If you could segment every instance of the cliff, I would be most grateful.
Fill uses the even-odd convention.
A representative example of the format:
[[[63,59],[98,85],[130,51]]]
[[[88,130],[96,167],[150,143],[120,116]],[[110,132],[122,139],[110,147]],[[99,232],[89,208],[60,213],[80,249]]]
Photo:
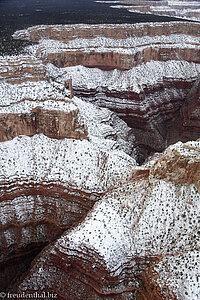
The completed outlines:
[[[200,293],[198,280],[199,252],[199,232],[198,219],[199,213],[200,151],[199,132],[199,24],[166,23],[158,24],[126,25],[39,26],[15,33],[15,37],[29,38],[33,41],[39,41],[37,45],[26,48],[27,55],[0,58],[0,242],[0,287],[8,293],[52,293],[59,299],[153,299],[172,299],[197,300]],[[66,82],[71,76],[75,96],[70,95]],[[156,153],[142,164],[143,159],[151,152],[166,149],[161,153]],[[64,66],[66,62],[72,66]]]
[[[199,23],[177,22],[169,23],[155,23],[128,25],[72,25],[38,26],[14,33],[14,38],[26,39],[39,44],[27,48],[28,52],[37,56],[46,64],[51,74],[61,72],[63,77],[72,76],[74,92],[78,97],[96,104],[101,107],[106,107],[113,111],[131,127],[136,139],[138,150],[138,162],[142,162],[149,153],[164,150],[166,146],[179,140],[185,141],[190,140],[190,131],[192,140],[199,137],[198,116],[192,121],[193,115],[189,116],[188,123],[192,122],[194,130],[188,130],[187,126],[182,124],[183,118],[177,116],[184,105],[187,112],[187,100],[188,94],[195,83],[199,79],[200,67],[200,42],[199,35],[200,27]],[[174,122],[179,129],[174,133]],[[198,103],[198,92],[195,97]]]
[[[43,291],[48,290],[59,295],[60,299],[69,299],[73,298],[80,299],[138,299],[138,297],[152,299],[198,299],[199,287],[196,276],[199,262],[197,217],[199,213],[199,171],[194,175],[192,167],[196,162],[196,170],[199,170],[199,142],[189,142],[185,144],[179,143],[168,149],[153,166],[149,168],[149,177],[146,169],[132,167],[131,173],[132,177],[127,182],[102,196],[82,223],[73,229],[67,231],[54,243],[42,251],[24,278],[19,283],[18,291]],[[138,181],[134,175],[138,172],[143,175]],[[182,163],[177,164],[177,157],[169,153],[175,152]],[[185,180],[180,176],[186,172]],[[173,170],[169,168],[169,164],[174,166]],[[55,287],[55,280],[60,283]],[[191,164],[191,169],[186,167]]]
[[[0,225],[1,239],[1,271],[0,284],[3,289],[8,288],[12,281],[27,269],[34,256],[46,245],[59,236],[65,230],[76,224],[83,219],[102,193],[112,188],[112,184],[117,184],[119,178],[124,176],[128,169],[135,164],[135,160],[127,155],[134,155],[134,137],[126,123],[106,109],[98,108],[75,97],[71,100],[68,96],[69,92],[65,87],[65,82],[56,82],[57,77],[50,76],[46,67],[39,59],[28,56],[2,58],[0,81],[0,139],[1,155],[0,159],[1,179],[1,221]],[[42,70],[44,76],[39,77],[39,72],[34,73],[35,70]],[[6,67],[10,72],[5,72]]]

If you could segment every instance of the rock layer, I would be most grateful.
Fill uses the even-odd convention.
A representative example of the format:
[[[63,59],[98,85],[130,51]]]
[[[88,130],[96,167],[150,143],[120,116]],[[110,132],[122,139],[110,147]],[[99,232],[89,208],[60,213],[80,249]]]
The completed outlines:
[[[1,242],[0,257],[1,270],[0,283],[2,289],[17,286],[18,277],[27,270],[34,256],[40,252],[42,248],[57,238],[65,230],[75,225],[83,219],[102,193],[112,188],[111,177],[115,186],[120,176],[135,164],[135,160],[124,153],[133,154],[134,137],[125,123],[107,109],[95,108],[91,103],[86,104],[78,98],[68,99],[68,92],[63,81],[58,83],[41,61],[35,58],[32,66],[33,57],[22,57],[4,57],[6,69],[8,66],[15,76],[9,73],[5,74],[3,64],[1,69],[2,75],[0,85],[0,147],[1,191],[0,196],[1,212],[0,235]],[[34,74],[37,64],[45,75],[41,80],[37,75],[34,79],[28,74]],[[20,73],[15,72],[19,67]],[[125,163],[124,168],[122,162],[122,159]],[[115,160],[119,156],[119,162]],[[16,67],[12,71],[12,66]]]
[[[14,114],[0,114],[0,126],[1,130],[0,135],[0,141],[3,141],[11,139],[19,135],[24,135],[33,136],[34,134],[43,133],[47,136],[54,138],[67,138],[82,139],[87,138],[87,129],[78,122],[78,118],[77,111],[72,111],[68,113],[65,113],[61,111],[53,111],[45,110],[38,106],[29,113],[20,115]]]
[[[9,56],[0,58],[0,82],[6,80],[6,82],[11,83],[20,83],[28,81],[32,81],[35,82],[40,81],[47,80],[47,76],[45,68],[41,60],[39,60],[33,56],[30,56],[22,55],[20,56],[15,56],[14,60],[12,56],[10,58]]]
[[[117,40],[118,39],[125,39],[128,37],[135,37],[150,36],[152,37],[164,35],[169,36],[173,34],[182,33],[189,35],[197,36],[199,32],[199,23],[177,22],[164,23],[160,22],[161,23],[140,23],[132,25],[130,24],[125,24],[126,26],[118,24],[113,25],[109,26],[109,24],[89,25],[82,24],[66,25],[48,25],[34,26],[29,28],[25,30],[18,31],[12,36],[15,38],[25,40],[29,40],[33,42],[37,42],[43,39],[57,40],[58,41],[69,42],[70,40],[74,40],[78,38],[86,39],[90,39],[96,36],[101,36]]]
[[[199,49],[198,24],[157,24],[126,26],[74,26],[43,26],[16,33],[18,37],[27,37],[39,39],[49,33],[53,41],[44,40],[27,50],[33,54],[23,57],[5,57],[5,69],[1,60],[0,91],[0,124],[1,128],[0,159],[0,236],[1,241],[0,256],[1,271],[0,284],[8,292],[29,293],[55,293],[59,299],[171,299],[197,300],[200,293],[197,276],[199,261],[199,158],[200,140],[184,143],[180,142],[170,147],[161,155],[157,154],[141,167],[136,164],[136,160],[141,162],[149,151],[163,149],[173,140],[190,138],[189,131],[191,123],[194,129],[191,134],[193,138],[199,135],[198,115],[199,99]],[[60,69],[48,62],[50,55],[70,58],[73,51],[75,59],[81,54],[87,61],[91,54],[102,59],[98,63],[98,68],[89,68],[76,65],[76,59],[73,66]],[[105,63],[108,69],[115,68],[119,61],[112,67],[105,52],[114,57],[132,58],[126,62],[127,71],[119,66],[113,70],[100,70]],[[70,98],[65,82],[72,76],[75,93],[83,96],[84,101],[76,97]],[[93,105],[90,100],[101,106],[110,107],[131,125],[132,129],[114,113],[108,109]],[[120,40],[113,37],[116,28],[119,32]],[[170,35],[164,34],[163,28],[169,29]],[[171,61],[171,52],[164,49],[171,49],[175,56]],[[156,53],[155,60],[150,61],[150,56]],[[149,53],[146,59],[142,58],[142,53]],[[171,130],[177,122],[176,130]]]
[[[199,213],[199,192],[192,182],[177,183],[176,176],[184,167],[175,165],[174,170],[168,169],[169,178],[157,179],[154,175],[154,170],[161,172],[166,164],[176,162],[176,158],[169,155],[171,148],[160,158],[161,163],[157,162],[150,169],[150,177],[144,177],[139,180],[129,182],[107,194],[94,206],[92,211],[82,223],[74,229],[66,232],[56,242],[41,253],[25,278],[21,281],[18,291],[40,291],[49,290],[59,295],[60,299],[69,299],[73,297],[77,299],[135,299],[139,298],[144,299],[198,299],[199,291],[198,279],[192,275],[197,273],[199,258],[198,248],[199,240],[197,217]],[[198,160],[199,142],[189,142],[185,144],[179,143],[173,146],[175,151],[179,152],[183,162],[192,163],[194,158]],[[52,274],[60,284],[55,287],[52,278]],[[192,176],[194,170],[190,169],[188,175]],[[168,267],[172,272],[167,271]],[[190,152],[187,147],[191,147]]]
[[[63,230],[69,228],[81,220],[91,208],[100,195],[106,191],[113,188],[113,184],[117,185],[119,180],[128,172],[134,162],[125,157],[123,166],[121,154],[117,160],[119,154],[115,153],[105,153],[88,141],[77,141],[72,139],[56,140],[52,140],[42,135],[36,135],[31,138],[23,136],[7,142],[1,143],[1,209],[2,213],[1,218],[1,262],[10,261],[25,256],[27,251],[22,249],[31,247],[34,252],[38,245],[47,243],[51,241],[61,234]]]
[[[176,117],[186,100],[191,89],[199,79],[199,73],[200,41],[199,37],[200,27],[199,23],[177,22],[171,23],[160,23],[128,25],[76,25],[38,26],[14,33],[15,38],[27,39],[34,42],[39,41],[38,45],[28,47],[28,51],[40,58],[46,63],[52,63],[58,67],[62,67],[62,77],[72,76],[75,95],[87,101],[91,101],[99,106],[111,109],[132,128],[140,154],[137,162],[142,162],[151,151],[163,151],[167,145],[178,140],[185,141],[189,139],[189,131],[182,123],[182,119]],[[195,130],[191,133],[194,139],[199,137],[199,129],[194,124]],[[175,118],[178,123],[179,130],[173,133]],[[52,73],[57,72],[55,67],[49,67]],[[194,122],[199,123],[196,117]]]

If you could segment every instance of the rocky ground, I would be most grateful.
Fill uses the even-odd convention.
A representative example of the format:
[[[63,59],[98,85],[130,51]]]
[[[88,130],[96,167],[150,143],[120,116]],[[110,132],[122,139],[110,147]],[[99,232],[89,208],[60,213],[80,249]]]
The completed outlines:
[[[200,289],[198,280],[199,268],[199,227],[198,223],[200,192],[200,167],[199,74],[200,25],[196,23],[180,23],[122,25],[95,25],[39,26],[16,32],[14,37],[38,43],[26,48],[26,55],[1,57],[0,62],[0,227],[1,250],[0,261],[1,266],[0,285],[4,291],[16,293],[52,292],[60,299],[176,299],[198,300]],[[75,97],[70,92],[66,83],[71,76]]]

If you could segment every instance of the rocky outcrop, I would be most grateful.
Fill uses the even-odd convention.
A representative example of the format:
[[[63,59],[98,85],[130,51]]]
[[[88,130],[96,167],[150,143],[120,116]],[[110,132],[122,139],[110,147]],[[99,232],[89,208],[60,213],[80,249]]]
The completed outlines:
[[[166,153],[166,154],[159,159],[152,168],[151,173],[154,177],[158,179],[162,179],[166,181],[173,182],[176,184],[194,184],[198,190],[200,189],[199,182],[200,184],[199,153],[199,147],[196,147],[197,143],[193,142],[189,142],[184,145],[180,142],[174,146],[170,146]]]
[[[87,138],[87,128],[82,124],[78,123],[78,114],[77,110],[73,110],[68,113],[60,111],[52,110],[51,111],[43,109],[42,107],[38,106],[29,113],[17,114],[0,114],[0,126],[1,130],[0,135],[0,141],[4,141],[9,140],[19,135],[23,135],[32,136],[38,133],[44,133],[46,136],[59,139],[62,138],[66,138],[83,139]]]
[[[79,299],[147,299],[197,299],[199,294],[199,285],[196,277],[199,261],[198,244],[199,238],[198,234],[197,217],[199,213],[199,193],[192,181],[177,181],[177,175],[185,167],[188,176],[193,177],[193,169],[188,170],[187,165],[193,162],[194,158],[198,161],[199,142],[189,142],[185,144],[179,143],[172,147],[182,155],[182,165],[177,165],[177,158],[169,155],[171,148],[150,168],[150,178],[146,175],[145,168],[136,168],[134,172],[144,173],[145,175],[138,180],[133,177],[132,182],[129,178],[123,185],[106,194],[95,205],[84,221],[74,229],[67,231],[53,244],[40,253],[26,276],[22,278],[18,288],[18,292],[32,292],[36,290],[41,293],[48,290],[58,295],[60,299],[69,299],[73,297]],[[167,169],[169,162],[174,165],[174,169]],[[165,166],[169,177],[159,175],[164,173]],[[55,278],[59,284],[55,286]],[[192,147],[189,152],[188,147]]]
[[[178,118],[180,111],[187,111],[187,103],[185,103],[190,91],[199,79],[200,68],[199,61],[200,42],[199,37],[200,25],[196,23],[170,22],[172,23],[160,23],[128,25],[75,25],[39,26],[16,32],[13,37],[27,39],[34,42],[39,41],[38,45],[28,47],[28,51],[40,58],[47,64],[50,74],[58,73],[55,66],[63,68],[59,70],[60,77],[65,78],[72,75],[74,94],[86,101],[90,101],[101,107],[106,107],[118,114],[132,129],[139,151],[138,162],[142,162],[149,153],[164,150],[166,146],[179,140],[186,141],[190,139],[190,130],[182,121],[182,116]],[[195,130],[191,134],[191,138],[195,139],[199,137],[199,128],[194,126]],[[196,112],[194,117],[191,113],[188,122],[198,123],[198,117]],[[175,121],[177,130],[173,131]],[[53,68],[48,62],[55,64]]]
[[[39,27],[16,33],[16,36],[31,34],[39,39],[50,30],[54,41],[43,41],[28,49],[30,54],[23,57],[4,57],[6,69],[2,59],[0,79],[0,211],[0,267],[1,271],[0,286],[8,293],[20,293],[22,299],[27,293],[39,298],[43,292],[47,299],[50,293],[61,299],[172,299],[197,300],[200,293],[197,279],[199,259],[199,157],[200,145],[199,140],[185,143],[180,142],[170,147],[162,154],[156,154],[145,164],[138,166],[136,161],[141,163],[149,152],[163,149],[175,139],[189,139],[190,122],[197,121],[191,134],[193,138],[198,136],[199,76],[199,49],[198,24],[179,27],[178,22],[170,25],[162,24],[171,30],[171,35],[164,34],[162,27],[157,24],[129,26],[127,31],[133,35],[118,40],[111,36],[116,28],[124,35],[127,26],[80,26],[78,33],[84,36],[75,39],[75,26]],[[62,53],[65,58],[73,49],[74,56],[81,51],[85,57],[91,53],[116,53],[131,56],[127,71],[120,67],[113,70],[101,70],[99,60],[97,69],[74,65],[60,69],[48,61],[48,55]],[[143,60],[141,54],[134,58],[134,54],[148,48],[163,54],[162,49],[170,47],[174,54],[181,54],[181,58],[159,55],[155,61]],[[70,96],[66,82],[72,75],[74,92],[84,99]],[[152,34],[139,37],[143,30]],[[108,109],[99,106],[111,107],[120,117]],[[187,29],[187,34],[173,31]],[[103,33],[104,37],[99,36],[100,29]],[[131,128],[121,118],[130,123]],[[176,131],[172,129],[177,122]]]
[[[0,282],[1,288],[5,290],[17,285],[18,277],[28,269],[33,258],[40,252],[42,248],[50,243],[58,237],[66,230],[78,224],[85,216],[102,194],[118,185],[118,180],[121,176],[121,181],[130,168],[135,164],[135,160],[130,158],[127,154],[134,155],[134,137],[127,125],[110,111],[96,107],[77,98],[69,99],[68,95],[69,91],[65,88],[65,82],[56,82],[56,77],[50,76],[48,69],[36,58],[32,67],[34,71],[37,63],[44,72],[45,78],[33,80],[28,75],[33,73],[31,65],[23,64],[25,60],[31,62],[31,57],[24,57],[10,57],[5,59],[5,66],[15,65],[18,70],[17,64],[22,67],[20,73],[15,73],[15,79],[12,81],[12,75],[6,76],[2,70],[4,78],[0,83],[0,167],[1,171],[0,178],[0,204],[1,208],[0,225],[1,254],[0,259],[1,271]],[[21,76],[24,68],[24,77]]]
[[[42,62],[42,61],[33,56],[22,55],[20,56],[15,56],[15,58],[7,56],[6,58],[1,56],[0,61],[0,82],[6,80],[7,83],[22,83],[28,81],[34,82],[48,80],[46,72],[45,67]]]

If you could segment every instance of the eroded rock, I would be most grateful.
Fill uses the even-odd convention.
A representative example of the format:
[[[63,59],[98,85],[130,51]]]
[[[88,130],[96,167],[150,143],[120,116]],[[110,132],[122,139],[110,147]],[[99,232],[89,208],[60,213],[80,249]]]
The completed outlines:
[[[74,229],[67,231],[51,246],[42,252],[29,272],[19,285],[19,292],[37,290],[41,292],[49,289],[56,293],[63,299],[70,299],[71,295],[80,299],[102,299],[137,299],[137,297],[152,299],[198,299],[199,291],[199,285],[196,275],[199,262],[199,248],[198,222],[197,217],[199,213],[199,192],[193,183],[181,183],[177,184],[175,170],[171,171],[171,176],[169,180],[156,178],[153,173],[155,165],[158,171],[162,172],[163,166],[156,162],[150,169],[150,177],[144,177],[127,183],[107,194],[99,201],[95,205],[84,221]],[[193,156],[187,150],[187,144],[183,144],[185,155],[183,159],[193,162]],[[60,283],[56,288],[52,279],[52,273]],[[193,142],[194,150],[199,151],[199,142]],[[178,151],[180,143],[173,146]],[[163,160],[168,159],[164,153]],[[173,168],[179,170],[175,164]],[[141,166],[138,170],[142,171]]]
[[[132,129],[135,136],[138,149],[138,162],[142,162],[150,152],[163,151],[170,143],[174,143],[180,140],[184,141],[190,140],[188,127],[182,125],[182,119],[177,119],[177,115],[185,104],[188,109],[185,103],[189,93],[199,79],[199,58],[200,44],[199,35],[200,27],[199,23],[177,22],[158,23],[127,25],[72,25],[36,26],[23,31],[16,32],[13,37],[38,42],[38,44],[27,48],[28,52],[35,55],[47,63],[51,62],[54,66],[63,67],[60,71],[61,77],[72,76],[73,80],[74,94],[86,101],[90,101],[101,107],[106,107],[118,114]],[[193,124],[192,139],[199,138],[199,128],[194,125],[199,122],[196,112],[194,118],[192,114],[187,122]],[[56,67],[48,66],[50,74],[56,73]],[[176,123],[177,130],[174,131],[174,118]]]
[[[199,24],[163,23],[163,24],[95,26],[41,26],[16,33],[18,37],[39,40],[49,35],[53,41],[44,40],[31,48],[32,54],[24,57],[5,57],[5,67],[1,60],[0,97],[0,207],[1,271],[0,286],[11,292],[33,293],[52,292],[62,299],[172,299],[197,300],[200,293],[197,279],[199,260],[199,231],[198,227],[199,205],[199,141],[181,142],[171,146],[162,154],[156,154],[142,166],[137,166],[136,160],[142,162],[149,152],[157,150],[161,151],[169,144],[179,139],[186,140],[199,136],[198,114],[199,106]],[[66,82],[72,75],[74,91],[88,102],[73,96],[70,100]],[[61,69],[49,63],[69,59],[73,58],[73,66]],[[80,57],[91,66],[96,61],[99,68],[89,68],[76,65]],[[90,101],[112,109],[131,125],[132,129],[114,113],[108,109],[93,105]],[[189,135],[191,123],[194,130]],[[56,57],[56,61],[51,61],[49,57]],[[119,41],[114,37],[119,32]]]

